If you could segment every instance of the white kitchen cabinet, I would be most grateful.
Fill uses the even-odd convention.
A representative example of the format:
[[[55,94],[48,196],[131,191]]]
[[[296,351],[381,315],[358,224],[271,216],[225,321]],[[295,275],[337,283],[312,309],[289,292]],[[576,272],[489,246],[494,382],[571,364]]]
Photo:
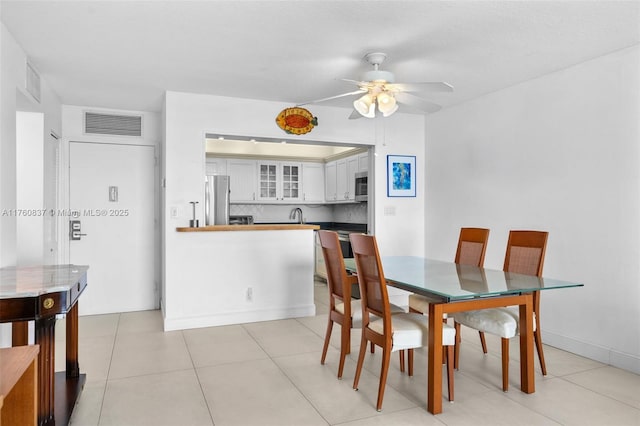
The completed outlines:
[[[358,162],[358,172],[363,172],[368,171],[369,161],[369,157],[368,153],[357,154]]]
[[[327,163],[325,167],[325,196],[327,202],[350,202],[355,201],[355,174],[358,170],[358,156],[356,155]]]
[[[336,174],[336,183],[337,201],[348,201],[348,196],[349,186],[347,180],[347,159],[342,159],[337,161]]]
[[[302,163],[302,201],[309,202],[324,202],[325,198],[325,172],[323,163]]]
[[[206,168],[206,175],[227,175],[227,160],[223,158],[215,158],[207,157],[205,166]]]
[[[258,176],[257,180],[258,190],[258,199],[262,201],[298,201],[302,199],[301,174],[302,167],[301,163],[296,163],[273,161],[257,161],[257,170]]]
[[[337,161],[332,161],[325,164],[325,201],[329,202],[333,202],[337,201]]]
[[[229,159],[227,162],[227,172],[230,177],[230,202],[239,202],[256,201],[256,196],[257,177],[256,168],[256,160],[234,159]]]
[[[347,200],[351,201],[355,201],[355,175],[358,171],[359,164],[359,160],[358,156],[355,156],[347,158],[347,168],[346,173],[347,173],[346,177],[347,181]]]
[[[337,187],[338,201],[355,201],[355,174],[358,170],[358,156],[352,156],[338,161],[337,168]]]

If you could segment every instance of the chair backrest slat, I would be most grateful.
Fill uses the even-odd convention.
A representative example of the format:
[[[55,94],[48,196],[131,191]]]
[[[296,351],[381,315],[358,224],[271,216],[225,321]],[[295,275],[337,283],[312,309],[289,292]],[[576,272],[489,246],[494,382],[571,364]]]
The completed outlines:
[[[528,275],[539,275],[539,269],[542,251],[541,248],[515,246],[511,246],[508,264],[505,269],[508,271]]]
[[[489,229],[481,228],[461,228],[455,260],[457,264],[471,265],[483,267],[489,233]]]
[[[369,323],[369,315],[373,314],[384,319],[384,323],[385,333],[390,333],[391,329],[391,318],[389,301],[386,283],[376,241],[374,236],[351,233],[350,237],[357,270],[358,280],[360,288],[361,297],[361,301],[363,309],[363,328]]]
[[[346,270],[342,252],[337,233],[332,231],[319,230],[318,233],[321,245],[327,273],[327,280],[330,297],[331,310],[335,307],[335,300],[336,298],[345,302],[345,315],[350,316],[351,285],[347,281]]]
[[[542,276],[548,235],[547,231],[511,230],[509,236],[503,270],[507,272],[511,272],[537,276]]]
[[[509,236],[503,271],[535,276],[542,277],[548,235],[547,231],[511,230]],[[533,310],[537,314],[536,321],[540,322],[540,291],[535,291],[533,297]]]

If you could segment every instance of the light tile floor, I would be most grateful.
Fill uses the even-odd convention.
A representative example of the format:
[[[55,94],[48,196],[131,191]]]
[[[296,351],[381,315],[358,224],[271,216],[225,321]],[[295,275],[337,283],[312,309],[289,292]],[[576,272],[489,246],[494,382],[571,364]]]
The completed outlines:
[[[327,318],[328,300],[326,284],[315,282],[317,315],[313,317],[170,332],[163,332],[160,311],[151,311],[80,317],[79,331],[80,371],[87,373],[87,382],[72,416],[72,425],[214,425],[218,426],[287,425],[522,425],[640,425],[640,376],[550,347],[545,346],[549,375],[543,378],[536,363],[536,393],[528,395],[519,391],[519,368],[516,350],[512,350],[510,392],[502,393],[499,340],[488,337],[489,355],[482,355],[476,332],[464,330],[460,370],[455,372],[455,403],[443,402],[443,413],[434,417],[426,411],[426,351],[416,350],[415,375],[411,378],[399,372],[397,355],[392,358],[382,413],[375,410],[381,352],[368,353],[358,392],[351,389],[359,344],[359,330],[352,333],[352,352],[347,360],[342,381],[336,378],[339,342],[339,326],[335,326],[327,364],[319,364]],[[56,334],[56,370],[64,370],[64,328]],[[62,319],[57,326],[65,327]]]

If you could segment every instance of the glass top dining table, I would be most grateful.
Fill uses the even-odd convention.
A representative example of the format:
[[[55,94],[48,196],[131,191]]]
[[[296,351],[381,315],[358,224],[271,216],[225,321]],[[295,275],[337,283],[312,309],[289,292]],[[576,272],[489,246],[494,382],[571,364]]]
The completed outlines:
[[[520,274],[411,256],[381,256],[385,279],[388,285],[428,297],[433,301],[429,305],[429,332],[427,390],[427,410],[434,414],[442,413],[442,326],[441,319],[444,314],[471,310],[510,306],[519,306],[521,390],[526,393],[535,393],[533,355],[533,294],[538,291],[584,286],[583,284],[541,277]],[[350,258],[344,259],[346,269],[350,272],[356,273],[355,259]]]
[[[389,285],[414,293],[445,302],[461,301],[481,297],[491,297],[533,292],[533,291],[584,286],[582,284],[541,277],[526,275],[459,264],[412,256],[382,256],[381,260],[383,265],[384,273]],[[355,260],[348,257],[345,261],[345,268],[351,272],[356,272]]]

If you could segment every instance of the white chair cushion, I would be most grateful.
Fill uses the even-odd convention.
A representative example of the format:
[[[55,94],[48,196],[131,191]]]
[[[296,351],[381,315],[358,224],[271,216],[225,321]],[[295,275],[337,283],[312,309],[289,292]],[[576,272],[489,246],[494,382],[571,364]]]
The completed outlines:
[[[356,299],[351,301],[352,324],[352,328],[362,328],[362,314],[361,299]],[[391,311],[392,315],[399,313],[405,313],[404,309],[394,304],[390,304]],[[337,303],[335,307],[336,311],[344,315],[344,303]],[[373,321],[379,317],[373,315],[370,320]]]
[[[519,316],[517,308],[494,308],[490,309],[460,312],[453,315],[454,321],[471,328],[504,338],[511,338],[519,335]],[[534,311],[533,316],[533,331],[536,332],[536,315]]]
[[[518,323],[518,329],[515,333],[519,334],[519,309],[516,307],[510,307],[506,308],[500,308],[498,309],[503,309],[507,311],[515,318]],[[537,328],[536,321],[536,314],[537,313],[533,312],[533,318],[532,316],[533,322],[533,331],[535,332]]]
[[[402,350],[428,346],[428,317],[424,315],[413,313],[400,313],[392,316],[392,330],[393,334],[392,339],[392,351]],[[443,323],[443,346],[454,345],[455,341],[455,330],[452,326]],[[379,319],[370,323],[369,328],[376,333],[383,334],[383,320]]]
[[[435,302],[439,302],[440,300],[433,299],[420,295],[415,294],[411,294],[408,299],[410,308],[423,313],[428,314],[429,304]],[[447,313],[443,314],[443,318],[447,318]]]
[[[511,338],[517,335],[518,327],[518,320],[509,309],[503,308],[493,308],[491,309],[477,310],[460,312],[453,314],[454,321],[468,327],[504,338]]]

